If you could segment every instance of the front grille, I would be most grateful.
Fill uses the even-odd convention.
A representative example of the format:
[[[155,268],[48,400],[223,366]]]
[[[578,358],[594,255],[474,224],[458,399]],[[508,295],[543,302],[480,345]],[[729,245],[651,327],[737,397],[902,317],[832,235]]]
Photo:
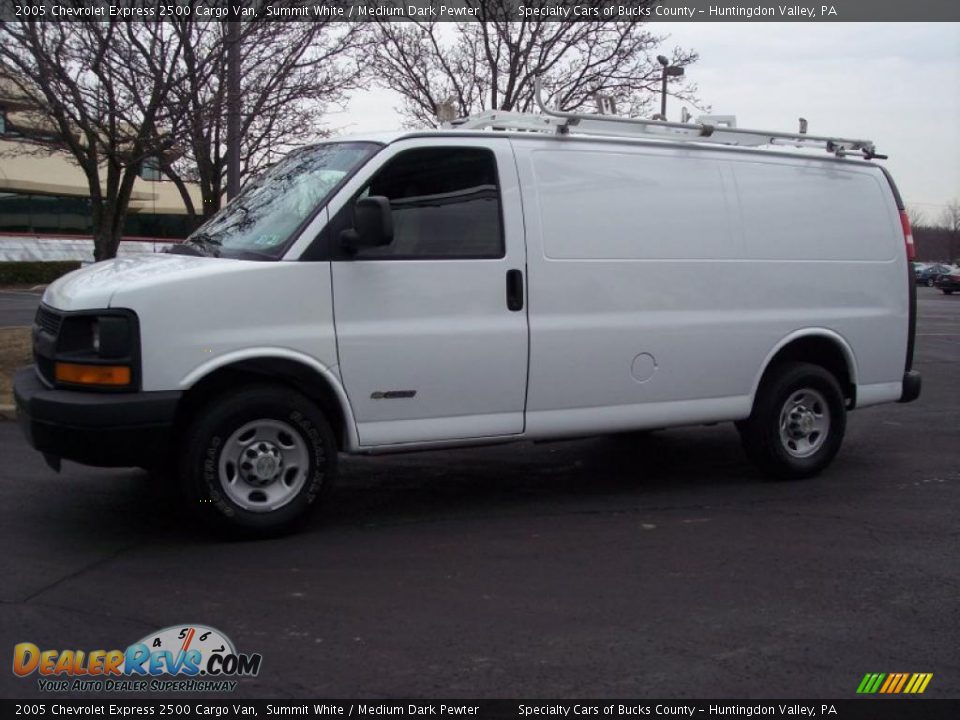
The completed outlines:
[[[54,337],[57,337],[63,319],[62,316],[40,305],[37,311],[35,322],[44,332]]]
[[[48,384],[52,386],[54,382],[54,348],[57,341],[63,320],[62,315],[40,304],[35,317],[35,328],[33,340],[34,361],[41,378]],[[42,336],[47,336],[51,339],[46,339]]]

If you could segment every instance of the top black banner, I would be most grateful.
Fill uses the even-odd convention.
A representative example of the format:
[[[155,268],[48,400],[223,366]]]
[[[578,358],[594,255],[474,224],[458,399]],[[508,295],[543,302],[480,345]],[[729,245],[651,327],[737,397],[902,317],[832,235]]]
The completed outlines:
[[[960,20],[960,3],[955,0],[845,0],[810,0],[771,2],[760,0],[297,0],[0,0],[0,19],[57,22],[121,20],[279,21],[294,22],[316,21],[369,22],[392,21],[449,22],[505,20],[545,20],[559,22],[641,21],[702,22],[939,22]]]

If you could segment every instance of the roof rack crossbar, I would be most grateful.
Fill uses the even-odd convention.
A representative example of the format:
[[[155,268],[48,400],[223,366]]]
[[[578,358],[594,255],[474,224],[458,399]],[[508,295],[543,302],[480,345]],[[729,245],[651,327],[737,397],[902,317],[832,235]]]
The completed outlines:
[[[451,121],[448,126],[463,129],[515,130],[533,132],[567,134],[572,131],[581,134],[621,137],[643,137],[685,142],[695,142],[752,147],[775,145],[823,149],[839,157],[855,155],[868,159],[886,157],[877,153],[874,143],[868,140],[740,128],[702,122],[686,123],[597,114],[583,114],[549,109],[542,100],[541,81],[538,76],[535,81],[535,97],[541,113],[525,113],[490,110],[472,116]]]

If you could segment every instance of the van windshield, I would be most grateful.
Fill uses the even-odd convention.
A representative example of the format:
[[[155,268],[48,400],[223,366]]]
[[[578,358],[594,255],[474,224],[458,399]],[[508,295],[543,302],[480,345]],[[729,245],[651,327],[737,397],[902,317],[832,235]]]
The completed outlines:
[[[346,142],[320,144],[291,154],[250,182],[236,197],[189,236],[185,242],[192,254],[253,259],[279,259],[292,241],[297,230],[328,198],[333,190],[348,176],[354,172],[381,147],[377,143]]]

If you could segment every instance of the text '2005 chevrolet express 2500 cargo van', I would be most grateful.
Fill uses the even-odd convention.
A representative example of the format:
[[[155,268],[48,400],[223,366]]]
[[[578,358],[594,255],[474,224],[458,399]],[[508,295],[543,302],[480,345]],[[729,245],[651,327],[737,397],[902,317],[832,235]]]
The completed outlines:
[[[57,468],[61,457],[96,466],[166,466],[175,470],[192,504],[217,523],[249,532],[274,532],[292,525],[317,501],[335,473],[338,453],[373,453],[563,437],[726,421],[736,422],[748,456],[770,476],[799,479],[823,471],[841,447],[848,410],[918,397],[921,378],[911,369],[915,316],[911,236],[901,199],[870,142],[747,130],[544,111],[540,114],[487,113],[435,130],[329,141],[295,152],[252,183],[173,254],[101,262],[64,277],[46,290],[33,330],[35,366],[19,372],[14,386],[20,420],[31,443]],[[810,146],[827,152],[784,151],[776,145]]]

